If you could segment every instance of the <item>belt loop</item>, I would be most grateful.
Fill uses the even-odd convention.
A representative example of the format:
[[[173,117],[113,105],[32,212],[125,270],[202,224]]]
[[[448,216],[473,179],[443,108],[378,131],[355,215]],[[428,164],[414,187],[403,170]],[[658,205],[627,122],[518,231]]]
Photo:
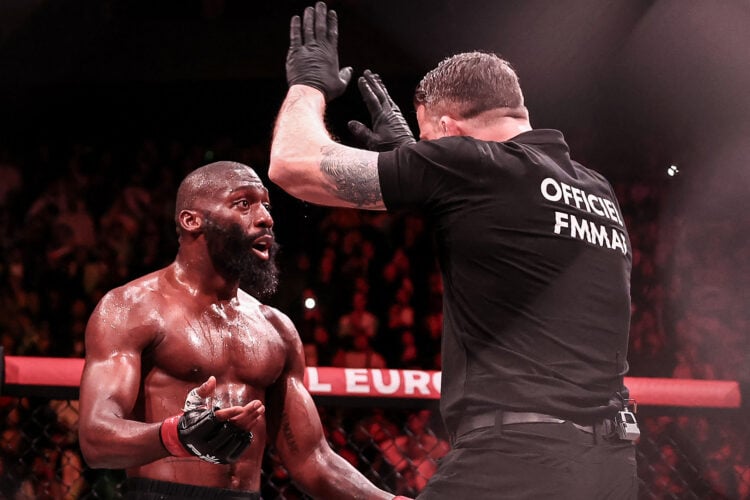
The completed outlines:
[[[495,414],[495,423],[494,428],[496,432],[498,435],[502,435],[503,429],[503,410],[497,410]]]
[[[599,437],[601,430],[602,422],[604,421],[600,420],[595,420],[592,424],[593,434],[594,440],[594,444],[597,445],[599,444]]]

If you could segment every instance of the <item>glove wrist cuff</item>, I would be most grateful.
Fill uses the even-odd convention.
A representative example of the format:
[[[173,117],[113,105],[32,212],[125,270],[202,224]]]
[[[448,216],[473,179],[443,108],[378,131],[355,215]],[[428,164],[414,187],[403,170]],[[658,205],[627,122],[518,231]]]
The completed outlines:
[[[194,455],[183,446],[179,438],[177,427],[181,417],[181,415],[177,415],[166,419],[161,424],[159,433],[161,442],[164,447],[172,456],[181,457],[191,457]]]

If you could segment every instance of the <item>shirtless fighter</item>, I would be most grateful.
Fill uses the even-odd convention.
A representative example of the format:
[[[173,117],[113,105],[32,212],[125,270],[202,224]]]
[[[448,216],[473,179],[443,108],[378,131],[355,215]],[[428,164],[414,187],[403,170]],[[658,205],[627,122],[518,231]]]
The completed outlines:
[[[178,190],[175,214],[180,246],[174,263],[106,293],[92,314],[86,330],[86,357],[80,396],[80,445],[87,463],[94,468],[127,469],[126,498],[260,498],[262,460],[266,444],[274,444],[283,463],[301,489],[317,498],[393,499],[393,495],[377,488],[328,446],[312,399],[303,384],[304,360],[300,337],[288,317],[258,300],[277,288],[277,270],[268,192],[252,168],[233,162],[216,162],[195,170],[184,179]]]

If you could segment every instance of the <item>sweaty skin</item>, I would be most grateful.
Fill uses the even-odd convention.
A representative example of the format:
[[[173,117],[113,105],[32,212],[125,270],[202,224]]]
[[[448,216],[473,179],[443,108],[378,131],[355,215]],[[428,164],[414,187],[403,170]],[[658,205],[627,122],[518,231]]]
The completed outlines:
[[[153,422],[155,451],[159,452],[158,423],[180,412],[189,389],[201,385],[211,374],[218,380],[212,403],[223,408],[251,405],[250,409],[262,409],[266,401],[266,392],[277,380],[281,384],[287,379],[303,379],[297,334],[276,310],[262,304],[241,290],[235,298],[225,301],[197,300],[176,278],[176,263],[110,293],[97,308],[89,328],[87,347],[88,360],[83,385],[82,406],[97,414],[110,413],[143,422]],[[236,489],[258,490],[260,486],[260,467],[267,436],[264,416],[251,411],[242,427],[255,433],[254,441],[238,462],[230,465],[213,465],[195,458],[182,459],[167,456],[154,462],[130,466],[128,458],[149,457],[148,447],[132,449],[119,439],[129,432],[124,424],[110,426],[105,418],[90,423],[98,428],[98,440],[117,455],[104,463],[113,467],[127,466],[130,476],[193,484]]]
[[[187,190],[178,192],[177,217],[181,245],[173,264],[106,293],[91,316],[86,330],[86,360],[81,385],[80,446],[90,467],[126,469],[129,476],[195,485],[260,492],[262,459],[266,445],[273,443],[284,465],[302,490],[317,498],[354,498],[391,499],[393,495],[376,488],[346,461],[331,450],[325,438],[317,410],[303,383],[305,365],[301,339],[289,318],[239,288],[240,278],[224,260],[216,257],[209,248],[243,249],[257,265],[270,261],[273,225],[267,191],[253,170],[241,164],[220,162],[203,167],[207,175],[193,177]],[[181,413],[187,394],[194,388],[212,404],[221,407],[216,416],[254,434],[254,440],[237,462],[229,465],[210,464],[196,457],[176,458],[169,454],[160,441],[159,431],[162,420]],[[239,228],[251,246],[238,245],[216,232],[216,228]]]

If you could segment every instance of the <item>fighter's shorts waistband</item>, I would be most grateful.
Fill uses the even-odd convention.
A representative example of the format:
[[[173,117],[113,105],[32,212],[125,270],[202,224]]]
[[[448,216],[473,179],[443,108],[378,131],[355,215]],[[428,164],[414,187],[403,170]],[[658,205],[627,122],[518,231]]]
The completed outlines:
[[[229,489],[183,484],[136,477],[137,478],[127,478],[125,482],[125,499],[167,499],[194,498],[220,500],[261,500],[260,492],[249,492]]]
[[[599,419],[599,421],[586,425],[569,420],[546,414],[533,412],[522,412],[498,410],[472,415],[463,415],[457,427],[454,438],[460,437],[474,430],[488,427],[530,423],[560,423],[569,422],[581,431],[591,434],[597,433],[597,428],[604,426],[608,419]],[[612,428],[608,428],[605,432],[610,432]]]

